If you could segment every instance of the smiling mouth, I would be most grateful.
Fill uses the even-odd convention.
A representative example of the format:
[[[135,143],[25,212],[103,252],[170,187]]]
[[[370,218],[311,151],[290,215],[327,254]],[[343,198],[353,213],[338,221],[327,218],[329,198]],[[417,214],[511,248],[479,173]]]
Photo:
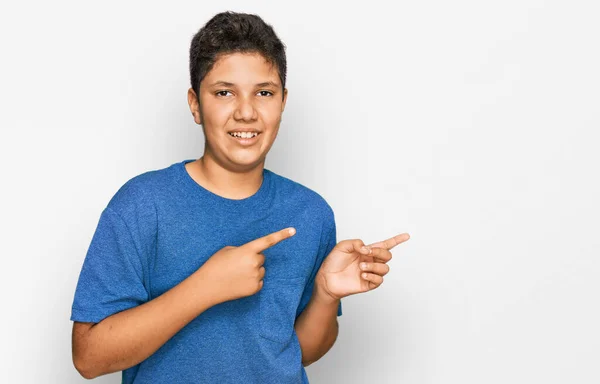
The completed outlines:
[[[229,132],[228,135],[238,144],[245,147],[248,147],[258,143],[258,137],[262,132]]]
[[[251,139],[258,136],[261,133],[259,132],[229,132],[228,134],[233,137],[240,139]]]

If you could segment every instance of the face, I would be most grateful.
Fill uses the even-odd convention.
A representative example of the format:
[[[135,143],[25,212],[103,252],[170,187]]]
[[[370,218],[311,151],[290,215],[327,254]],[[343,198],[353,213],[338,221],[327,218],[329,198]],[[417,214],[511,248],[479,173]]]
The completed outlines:
[[[287,98],[287,89],[282,90],[277,68],[268,63],[261,54],[234,53],[221,57],[201,82],[199,89],[200,104],[192,87],[188,92],[188,102],[196,123],[202,125],[205,138],[205,150],[204,154],[225,168],[235,171],[247,171],[260,166],[263,167],[266,156],[276,138]]]

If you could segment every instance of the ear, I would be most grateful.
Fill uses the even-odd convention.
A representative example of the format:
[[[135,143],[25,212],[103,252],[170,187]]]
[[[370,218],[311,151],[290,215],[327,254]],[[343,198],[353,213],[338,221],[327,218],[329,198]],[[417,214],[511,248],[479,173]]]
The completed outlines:
[[[281,112],[283,113],[287,101],[288,89],[286,88],[284,88],[283,97],[282,105],[282,109]]]
[[[194,118],[194,120],[197,124],[202,125],[202,118],[200,106],[198,101],[199,99],[195,92],[193,88],[189,88],[187,93],[188,103],[191,112]]]

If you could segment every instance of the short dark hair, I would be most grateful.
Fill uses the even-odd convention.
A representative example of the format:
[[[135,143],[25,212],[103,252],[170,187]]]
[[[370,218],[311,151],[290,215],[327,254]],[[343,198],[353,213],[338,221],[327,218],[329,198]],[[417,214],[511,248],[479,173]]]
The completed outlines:
[[[196,33],[192,39],[190,48],[189,65],[191,86],[198,96],[201,81],[212,68],[221,55],[232,53],[259,53],[271,64],[276,66],[282,86],[282,91],[285,87],[287,66],[286,61],[285,46],[275,33],[271,25],[267,24],[258,15],[226,11],[215,15]]]

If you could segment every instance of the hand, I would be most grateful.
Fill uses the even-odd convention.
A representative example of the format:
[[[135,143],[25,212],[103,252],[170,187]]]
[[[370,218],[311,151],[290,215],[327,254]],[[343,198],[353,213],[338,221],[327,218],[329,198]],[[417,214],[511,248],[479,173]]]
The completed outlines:
[[[406,241],[410,238],[409,233],[404,233],[383,241],[368,245],[363,249],[364,244],[361,239],[346,240],[339,242],[332,250],[323,263],[317,275],[315,282],[321,290],[335,300],[354,294],[372,290],[380,286],[383,282],[383,276],[389,272],[389,267],[386,263],[392,258],[391,249],[397,245]],[[360,267],[362,263],[366,264],[365,268]]]
[[[210,257],[197,271],[210,281],[210,286],[216,287],[217,302],[223,302],[255,294],[262,289],[265,272],[264,265],[265,257],[261,252],[294,235],[295,228],[287,228],[249,242],[239,247],[227,246],[221,249]]]

